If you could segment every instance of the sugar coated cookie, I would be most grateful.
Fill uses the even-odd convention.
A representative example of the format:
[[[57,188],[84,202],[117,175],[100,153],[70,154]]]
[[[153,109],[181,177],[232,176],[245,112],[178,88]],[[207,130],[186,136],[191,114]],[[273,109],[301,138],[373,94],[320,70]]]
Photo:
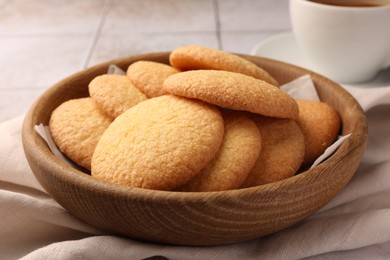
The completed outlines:
[[[127,75],[135,86],[139,89],[149,97],[155,97],[160,96],[166,94],[162,89],[164,80],[168,77],[180,71],[171,66],[164,64],[156,62],[150,61],[137,61],[129,66],[127,70]]]
[[[193,45],[180,47],[172,51],[169,58],[172,65],[182,71],[189,70],[205,69],[218,70],[222,70],[241,73],[267,82],[278,87],[278,82],[267,72],[255,64],[237,55],[211,48]]]
[[[216,107],[200,101],[169,95],[165,95],[144,101],[131,108],[118,117],[103,134],[95,150],[92,161],[92,175],[102,180],[127,186],[161,190],[171,190],[181,186],[193,177],[210,162],[217,152],[222,142],[224,129],[223,120],[220,112]]]
[[[209,103],[230,109],[247,111],[271,117],[298,119],[299,113],[298,106],[293,98],[278,88],[265,82],[243,74],[231,72],[214,70],[195,70],[193,71],[188,71],[175,74],[167,78],[164,83],[164,88],[166,91],[176,95],[199,99]]]
[[[181,188],[182,191],[216,191],[234,189],[239,188],[248,175],[259,155],[261,147],[261,137],[258,129],[255,123],[250,119],[239,112],[232,111],[230,112],[224,112],[223,115],[225,130],[223,141],[220,150],[211,162],[198,174]]]
[[[298,124],[300,126],[305,137],[306,146],[306,150],[303,165],[307,166],[312,163],[334,142],[338,135],[340,128],[340,118],[337,112],[330,106],[324,102],[308,100],[297,100],[298,105],[300,110]]]
[[[111,119],[99,109],[95,102],[90,98],[82,98],[78,99],[74,99],[63,103],[53,111],[49,123],[51,134],[55,142],[61,151],[73,161],[79,165],[87,169],[91,169],[91,158],[97,143],[105,129],[110,125]]]
[[[284,119],[270,118],[259,116],[254,117],[255,122],[259,129],[262,137],[262,148],[259,156],[253,168],[249,174],[242,187],[248,187],[270,183],[290,177],[294,175],[300,167],[303,160],[305,149],[304,137],[301,130],[295,121],[290,119]]]
[[[147,99],[146,95],[133,85],[128,77],[124,75],[108,74],[98,76],[92,80],[89,84],[89,93],[92,99],[94,99],[98,106],[108,115],[113,118],[115,118],[122,113],[131,107],[138,103]]]

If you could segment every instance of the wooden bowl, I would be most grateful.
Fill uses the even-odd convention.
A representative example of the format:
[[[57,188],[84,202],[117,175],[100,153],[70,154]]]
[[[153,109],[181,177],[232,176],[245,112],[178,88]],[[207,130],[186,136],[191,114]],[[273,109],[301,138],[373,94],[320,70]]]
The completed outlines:
[[[349,181],[355,172],[362,158],[367,138],[367,127],[365,115],[354,98],[339,85],[322,76],[307,70],[281,62],[252,56],[241,55],[267,70],[282,84],[305,74],[311,74],[320,98],[336,109],[342,118],[342,135],[352,133],[351,137],[341,145],[335,153],[324,162],[314,168],[287,179],[266,185],[229,191],[191,193],[187,192],[173,192],[124,187],[102,182],[65,164],[54,156],[44,141],[34,130],[34,126],[41,123],[47,126],[52,111],[63,102],[70,99],[88,96],[88,84],[95,76],[106,73],[109,64],[115,64],[124,70],[132,63],[139,60],[147,60],[168,63],[169,53],[156,53],[118,59],[86,69],[63,80],[46,91],[35,103],[26,116],[23,127],[23,144],[26,156],[31,168],[39,182],[54,199],[72,214],[87,223],[106,231],[136,239],[180,245],[213,245],[233,243],[267,235],[283,229],[303,220],[317,211],[332,199]]]

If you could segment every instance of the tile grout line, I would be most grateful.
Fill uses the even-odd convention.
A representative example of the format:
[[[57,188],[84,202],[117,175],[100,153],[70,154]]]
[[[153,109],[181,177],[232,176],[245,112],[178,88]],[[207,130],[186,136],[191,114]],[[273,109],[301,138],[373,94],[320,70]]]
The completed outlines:
[[[213,0],[214,12],[215,19],[216,31],[217,43],[218,49],[222,50],[223,48],[222,40],[221,35],[221,27],[219,11],[219,7],[218,0]]]
[[[4,88],[0,87],[0,91],[10,92],[19,91],[26,91],[33,90],[31,91],[41,90],[45,90],[49,87],[45,86],[42,86],[38,85],[40,86],[24,87],[26,86],[18,87],[20,86],[10,87],[6,87]]]
[[[87,56],[84,63],[83,68],[87,68],[88,65],[91,59],[93,53],[96,47],[98,40],[100,37],[104,24],[111,6],[113,0],[106,0],[104,5],[102,13],[101,18],[98,25],[95,33],[93,37],[91,45],[88,51]]]

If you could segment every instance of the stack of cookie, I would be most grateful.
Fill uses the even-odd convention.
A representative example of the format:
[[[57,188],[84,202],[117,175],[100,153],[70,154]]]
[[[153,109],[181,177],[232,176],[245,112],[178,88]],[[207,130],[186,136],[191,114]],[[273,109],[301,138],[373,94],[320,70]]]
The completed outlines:
[[[101,75],[92,80],[89,85],[90,97],[70,100],[62,104],[52,113],[49,125],[54,140],[62,152],[79,165],[91,171],[91,175],[101,180],[126,186],[160,190],[191,191],[217,191],[249,187],[278,181],[292,176],[312,163],[336,139],[340,126],[340,118],[336,111],[328,105],[319,101],[295,100],[278,88],[278,82],[266,71],[247,60],[235,55],[214,49],[198,46],[185,46],[175,49],[170,56],[170,65],[149,61],[139,61],[128,66],[127,75]]]

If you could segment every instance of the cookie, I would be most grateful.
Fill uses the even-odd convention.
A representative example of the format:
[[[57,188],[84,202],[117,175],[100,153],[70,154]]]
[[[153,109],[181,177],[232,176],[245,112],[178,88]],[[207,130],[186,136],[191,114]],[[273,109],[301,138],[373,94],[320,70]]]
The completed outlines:
[[[224,125],[225,131],[221,147],[218,153],[206,167],[179,190],[184,191],[215,191],[235,189],[240,187],[248,175],[259,155],[261,148],[261,137],[258,129],[255,123],[251,119],[238,112],[233,111],[229,112],[223,112]]]
[[[165,95],[144,101],[131,108],[119,116],[114,121],[103,134],[95,150],[92,161],[92,176],[102,180],[126,186],[160,190],[170,190],[178,188],[187,182],[209,163],[218,151],[223,139],[224,126],[221,114],[216,107],[200,101],[169,95]]]
[[[220,70],[235,72],[241,73],[267,82],[278,87],[278,82],[266,71],[255,64],[237,55],[211,48],[193,45],[186,46],[180,47],[172,51],[169,58],[172,66],[182,71],[203,69]]]
[[[260,154],[242,187],[250,187],[269,183],[281,180],[292,176],[297,172],[300,167],[304,157],[305,147],[304,137],[301,130],[295,121],[290,119],[281,119],[258,116],[253,118],[258,127],[262,138],[262,148]]]
[[[334,142],[338,135],[340,128],[340,118],[337,112],[330,106],[324,102],[308,100],[297,100],[300,111],[299,116],[298,123],[305,137],[306,149],[303,166],[307,166],[311,164]]]
[[[95,77],[89,84],[89,93],[92,99],[94,99],[98,106],[108,115],[113,118],[115,118],[128,109],[138,103],[147,99],[146,95],[142,93],[139,89],[134,86],[128,77],[124,75],[109,74],[105,74]]]
[[[180,71],[171,66],[164,64],[156,62],[150,61],[137,61],[129,66],[127,70],[127,75],[135,86],[139,89],[150,98],[160,96],[168,93],[162,90],[164,80],[168,77]]]
[[[63,103],[52,112],[49,124],[50,130],[54,141],[61,151],[73,161],[79,165],[87,169],[91,169],[91,161],[94,150],[101,136],[105,130],[110,124],[112,120],[104,113],[100,110],[94,101],[90,98],[81,98],[67,101]]]
[[[180,72],[169,77],[164,81],[164,89],[172,94],[197,99],[229,109],[246,111],[272,117],[297,119],[299,115],[298,105],[294,99],[277,87],[265,82],[243,74],[232,72],[213,70],[195,70],[193,71]]]

